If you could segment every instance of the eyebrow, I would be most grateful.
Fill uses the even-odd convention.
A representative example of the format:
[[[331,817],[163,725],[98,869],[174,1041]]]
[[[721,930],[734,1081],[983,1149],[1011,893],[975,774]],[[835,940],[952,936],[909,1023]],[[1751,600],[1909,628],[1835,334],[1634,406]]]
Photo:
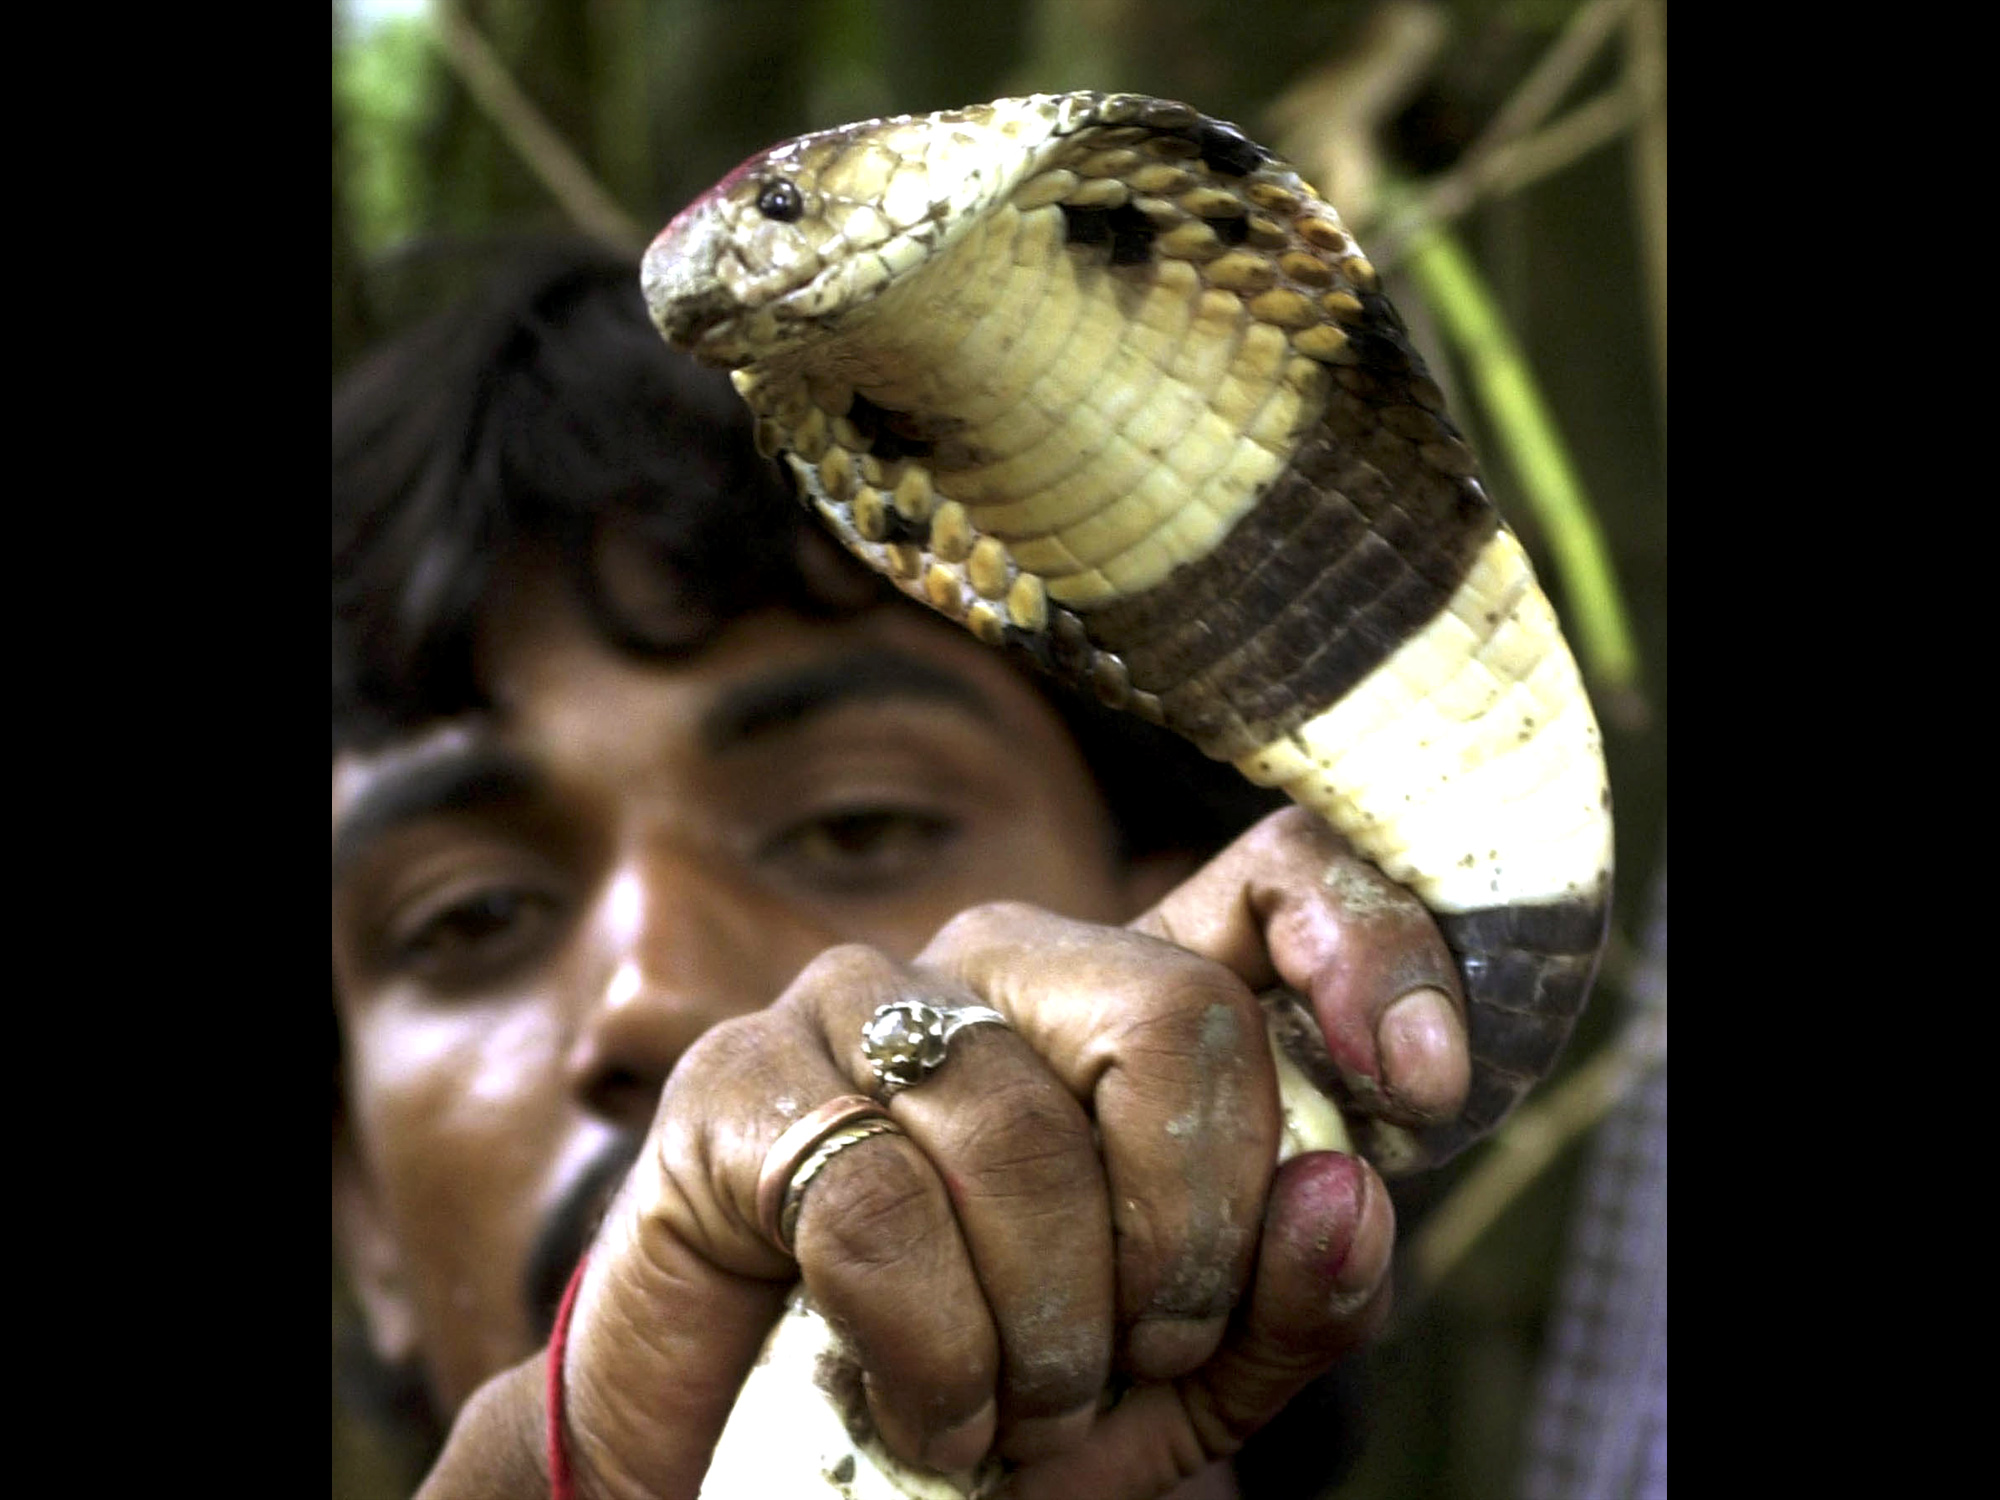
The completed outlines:
[[[393,829],[444,813],[470,811],[518,802],[539,789],[542,779],[534,767],[517,755],[492,746],[461,748],[387,772],[358,796],[346,812],[332,839],[332,872],[335,879],[363,853],[366,847]]]
[[[963,678],[921,658],[884,648],[858,652],[817,662],[798,669],[738,684],[721,693],[703,716],[699,726],[699,741],[710,754],[729,751],[849,703],[905,699],[948,703],[964,708],[990,723],[995,716],[990,702]]]

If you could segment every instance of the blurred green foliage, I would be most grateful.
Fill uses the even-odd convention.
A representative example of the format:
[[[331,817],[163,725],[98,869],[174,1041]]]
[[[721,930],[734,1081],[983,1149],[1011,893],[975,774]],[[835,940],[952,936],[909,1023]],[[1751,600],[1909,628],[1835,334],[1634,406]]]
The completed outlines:
[[[1385,179],[1416,190],[1463,165],[1468,150],[1575,21],[1645,11],[1664,27],[1660,0],[1457,0],[1427,5],[1301,0],[983,0],[457,0],[538,113],[645,234],[752,151],[803,131],[885,113],[922,111],[1038,89],[1122,88],[1184,99],[1275,144],[1297,125],[1273,104],[1363,47],[1386,13],[1443,23],[1443,43],[1376,134]],[[1640,899],[1663,847],[1666,788],[1666,559],[1663,185],[1650,201],[1642,130],[1627,123],[1571,159],[1476,198],[1454,225],[1535,387],[1608,550],[1640,668],[1632,691],[1600,704],[1618,813],[1619,908],[1605,979],[1572,1047],[1571,1064],[1611,1035],[1619,975],[1641,926]],[[467,290],[521,237],[570,228],[554,198],[448,64],[431,16],[362,22],[363,5],[336,3],[333,21],[333,370]],[[1481,1500],[1512,1493],[1578,1156],[1574,1151],[1519,1198],[1444,1284],[1406,1301],[1392,1335],[1370,1355],[1374,1441],[1342,1500]],[[1551,567],[1548,540],[1462,367],[1410,279],[1391,274],[1390,288],[1486,463],[1488,485],[1529,546],[1566,617],[1575,606]],[[378,1447],[336,1399],[334,1494],[358,1500],[396,1491]],[[1613,88],[1625,63],[1616,37],[1575,73],[1565,106]],[[1448,1195],[1479,1155],[1413,1185],[1402,1205],[1410,1216]]]
[[[344,165],[344,198],[357,244],[370,254],[380,254],[412,238],[422,220],[424,177],[421,136],[431,105],[431,47],[423,20],[396,18],[374,25],[352,45],[335,48],[333,59],[333,95],[337,126],[347,143]]]

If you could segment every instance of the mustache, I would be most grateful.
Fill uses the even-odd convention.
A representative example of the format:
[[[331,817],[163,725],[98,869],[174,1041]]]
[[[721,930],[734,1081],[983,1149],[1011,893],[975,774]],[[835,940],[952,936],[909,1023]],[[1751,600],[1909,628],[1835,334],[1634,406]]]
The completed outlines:
[[[536,1342],[546,1343],[553,1331],[556,1312],[576,1265],[594,1238],[609,1205],[638,1158],[643,1145],[643,1135],[634,1132],[616,1137],[579,1175],[547,1217],[530,1250],[523,1276],[523,1295]]]

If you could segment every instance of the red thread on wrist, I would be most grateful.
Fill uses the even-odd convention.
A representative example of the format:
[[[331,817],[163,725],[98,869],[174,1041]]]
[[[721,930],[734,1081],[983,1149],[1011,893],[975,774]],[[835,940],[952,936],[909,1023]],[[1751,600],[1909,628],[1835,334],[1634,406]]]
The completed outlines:
[[[564,1424],[564,1356],[573,1308],[589,1257],[586,1251],[572,1274],[560,1303],[548,1347],[546,1389],[546,1443],[552,1500],[575,1500],[574,1483],[568,1460]]]

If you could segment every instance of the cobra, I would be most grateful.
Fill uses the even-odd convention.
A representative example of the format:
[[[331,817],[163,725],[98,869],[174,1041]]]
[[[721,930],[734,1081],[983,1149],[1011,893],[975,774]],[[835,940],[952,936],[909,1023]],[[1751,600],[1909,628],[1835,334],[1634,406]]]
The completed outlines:
[[[858,558],[976,634],[1173,731],[1310,808],[1433,911],[1460,965],[1474,1066],[1468,1103],[1456,1121],[1420,1132],[1351,1112],[1358,1147],[1389,1174],[1434,1166],[1492,1129],[1555,1060],[1584,1001],[1607,927],[1613,834],[1601,738],[1574,661],[1523,550],[1480,486],[1475,462],[1369,263],[1334,211],[1298,173],[1233,127],[1171,100],[1088,92],[1037,96],[819,131],[754,156],[677,217],[649,249],[641,277],[653,319],[668,342],[732,371],[766,452],[783,457],[807,503]]]

